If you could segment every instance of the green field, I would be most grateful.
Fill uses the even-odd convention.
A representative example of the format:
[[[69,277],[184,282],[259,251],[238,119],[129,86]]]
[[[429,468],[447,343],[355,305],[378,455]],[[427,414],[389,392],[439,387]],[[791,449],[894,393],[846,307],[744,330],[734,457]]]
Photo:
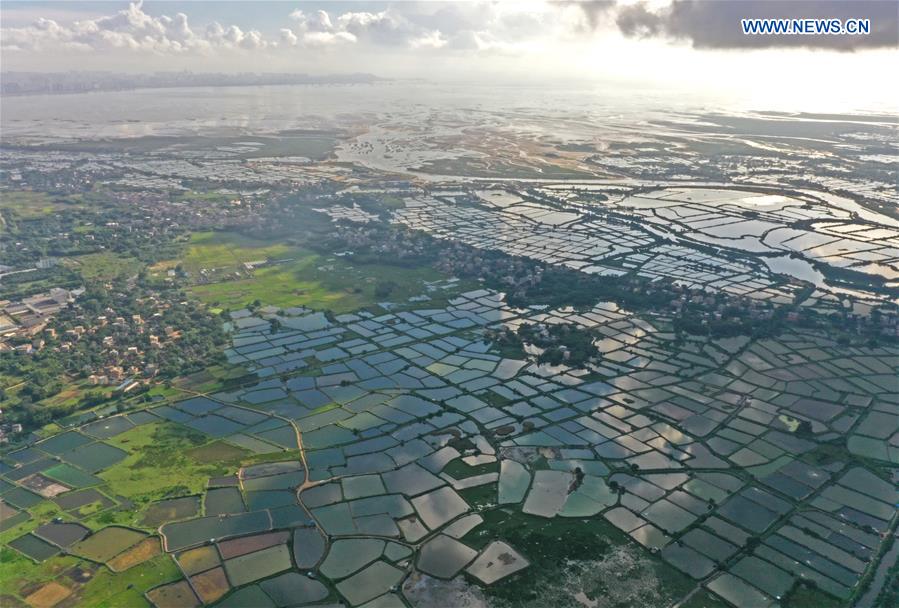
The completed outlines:
[[[136,427],[111,439],[107,442],[130,452],[129,456],[99,474],[119,496],[128,498],[139,504],[145,504],[170,495],[181,495],[200,492],[205,486],[206,478],[227,473],[229,468],[222,464],[200,464],[188,457],[187,451],[209,441],[207,437],[194,431],[168,423],[152,423]]]
[[[100,252],[102,253],[87,254],[71,258],[66,262],[69,266],[87,280],[110,280],[120,277],[130,277],[136,275],[144,265],[135,258],[110,252]]]
[[[20,554],[4,547],[0,551],[0,578],[3,582],[4,593],[11,593],[15,590],[25,590],[30,594],[46,583],[55,582],[73,591],[64,605],[107,606],[117,608],[150,606],[143,596],[145,591],[155,586],[181,578],[180,572],[170,556],[161,555],[121,573],[114,574],[103,567],[98,567],[72,556],[56,556],[40,564],[35,564]],[[75,567],[93,573],[85,583],[76,583],[69,575]]]
[[[15,590],[31,585],[35,586],[42,582],[47,582],[57,579],[62,572],[73,566],[80,561],[77,557],[59,555],[41,563],[36,564],[16,551],[4,546],[0,549],[0,579],[3,583],[2,587],[3,593],[11,593]]]
[[[174,380],[171,388],[160,386],[154,387],[148,394],[177,400],[193,393],[210,393],[220,389],[227,382],[244,376],[247,372],[244,368],[237,366],[222,366],[214,365],[193,374],[182,376]]]
[[[33,220],[45,217],[56,211],[62,204],[57,197],[45,192],[21,191],[1,191],[0,196],[0,211],[10,214],[17,219],[24,220]]]
[[[284,244],[272,244],[230,232],[193,234],[181,263],[195,284],[190,289],[191,293],[210,306],[220,309],[238,309],[259,300],[271,305],[286,307],[300,305],[317,309],[328,309],[337,313],[346,312],[373,305],[380,300],[375,294],[376,285],[389,282],[397,284],[387,299],[394,302],[404,302],[410,297],[424,293],[423,281],[434,281],[445,277],[428,268],[402,268],[384,264],[354,265],[336,256],[323,256],[309,250]],[[242,266],[246,261],[285,260],[247,272]],[[202,269],[215,270],[213,282],[197,284]],[[234,273],[240,273],[240,278],[233,278]]]
[[[104,568],[99,570],[91,580],[79,590],[79,598],[82,605],[91,606],[127,607],[136,606],[150,606],[142,594],[153,587],[182,578],[180,573],[172,558],[166,555],[161,555],[155,558],[115,575]]]
[[[238,270],[243,263],[268,259],[280,259],[288,256],[291,248],[284,244],[272,244],[268,242],[254,239],[232,232],[196,232],[191,234],[189,243],[181,261],[185,271],[195,274],[204,269],[221,269]]]

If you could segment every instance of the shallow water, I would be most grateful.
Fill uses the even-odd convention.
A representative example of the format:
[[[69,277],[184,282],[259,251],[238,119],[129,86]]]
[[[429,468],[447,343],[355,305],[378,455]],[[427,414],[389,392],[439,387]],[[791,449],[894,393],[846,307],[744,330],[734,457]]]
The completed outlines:
[[[825,279],[823,274],[814,268],[814,266],[805,260],[791,257],[785,254],[780,256],[772,257],[765,257],[760,259],[774,272],[777,273],[790,275],[802,280],[812,283],[817,287],[826,287]]]
[[[623,92],[613,93],[599,88],[553,89],[529,87],[453,86],[419,83],[393,82],[370,85],[357,85],[169,88],[77,94],[3,97],[0,121],[5,141],[22,138],[45,140],[50,132],[55,139],[92,138],[120,138],[169,135],[175,136],[272,133],[292,129],[326,129],[358,121],[365,117],[381,114],[409,122],[418,113],[431,110],[459,112],[459,125],[464,124],[463,112],[522,112],[525,116],[538,109],[541,114],[570,119],[574,115],[591,118],[650,112],[654,109],[673,110],[705,106],[700,100],[678,100],[679,108],[671,108],[672,100],[663,96],[643,95],[636,99]],[[531,123],[530,128],[544,126]]]

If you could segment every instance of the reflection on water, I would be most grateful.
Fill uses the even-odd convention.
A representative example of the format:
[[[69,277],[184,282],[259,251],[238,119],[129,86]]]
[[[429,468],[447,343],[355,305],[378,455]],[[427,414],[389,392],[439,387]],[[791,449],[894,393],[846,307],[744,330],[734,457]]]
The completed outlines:
[[[630,91],[612,91],[595,87],[572,89],[488,86],[451,86],[422,83],[393,82],[369,85],[355,85],[171,88],[77,94],[3,97],[0,124],[5,142],[13,139],[46,140],[51,133],[54,139],[92,138],[125,138],[155,135],[218,135],[240,133],[272,133],[290,129],[319,129],[369,122],[373,116],[418,117],[431,112],[460,112],[459,120],[472,113],[491,115],[497,124],[506,123],[501,114],[521,115],[523,125],[527,116],[558,117],[557,127],[584,120],[588,122],[606,117],[619,121],[624,116],[652,117],[654,109],[660,117],[674,111],[709,107],[709,99],[678,99],[674,108],[672,98],[664,95],[632,95]],[[554,137],[561,135],[556,127]]]
[[[791,257],[787,254],[779,256],[761,258],[764,262],[772,271],[776,273],[789,275],[811,283],[818,287],[825,287],[826,285],[823,274],[816,270],[810,263],[803,259]]]
[[[863,299],[869,299],[872,294],[858,290],[832,286],[826,283],[824,275],[815,269],[813,265],[803,259],[794,258],[786,254],[781,256],[761,258],[773,272],[789,275],[811,283],[819,288],[823,288],[832,293]]]

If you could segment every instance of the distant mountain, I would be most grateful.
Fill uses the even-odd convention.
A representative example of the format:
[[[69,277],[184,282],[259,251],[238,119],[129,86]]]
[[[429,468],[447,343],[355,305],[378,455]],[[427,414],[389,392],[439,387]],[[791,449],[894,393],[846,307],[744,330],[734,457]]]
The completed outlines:
[[[196,73],[184,72],[159,72],[143,74],[133,74],[109,72],[71,72],[51,73],[29,72],[3,72],[0,76],[0,95],[59,94],[151,88],[231,86],[342,84],[368,84],[390,80],[364,73],[319,75],[288,73]]]

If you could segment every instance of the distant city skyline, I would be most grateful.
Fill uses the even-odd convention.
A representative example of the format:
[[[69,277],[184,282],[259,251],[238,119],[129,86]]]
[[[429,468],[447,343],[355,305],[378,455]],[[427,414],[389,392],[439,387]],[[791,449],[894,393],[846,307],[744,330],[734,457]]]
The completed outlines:
[[[590,2],[131,2],[4,2],[1,38],[3,70],[32,71],[102,70],[133,72],[188,70],[199,72],[272,72],[322,74],[370,73],[380,77],[506,83],[579,82],[679,89],[725,95],[758,97],[760,106],[768,99],[796,98],[796,102],[871,109],[895,106],[899,91],[889,74],[897,63],[897,3],[893,1],[836,2],[827,0],[793,2],[688,0],[605,0]],[[738,22],[745,17],[869,18],[873,28],[868,36],[744,36]]]

